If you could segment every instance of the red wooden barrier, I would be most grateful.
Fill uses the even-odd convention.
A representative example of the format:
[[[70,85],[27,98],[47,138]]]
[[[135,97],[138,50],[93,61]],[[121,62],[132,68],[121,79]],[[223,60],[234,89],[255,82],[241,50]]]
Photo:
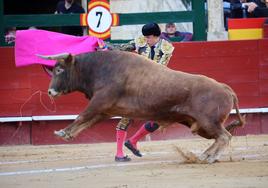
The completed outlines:
[[[175,49],[174,54],[169,65],[170,68],[187,72],[207,75],[221,82],[227,83],[235,90],[238,95],[240,103],[240,108],[249,108],[268,107],[268,39],[260,40],[238,41],[206,42],[174,43]],[[41,97],[37,94],[31,97],[32,94],[39,90],[46,92],[49,82],[49,78],[39,65],[20,68],[15,68],[13,48],[0,48],[0,117],[19,116],[54,115],[64,115],[77,114],[83,110],[87,105],[87,101],[82,94],[76,93],[64,96],[56,100],[56,112],[47,111],[41,104],[41,100],[49,109],[53,110],[54,106],[50,103],[49,99],[45,94]],[[0,144],[45,144],[64,143],[53,136],[53,131],[64,127],[72,121],[47,121],[45,122],[23,122],[21,126],[17,123],[1,123],[0,130]],[[77,138],[74,143],[106,142],[115,140],[114,128],[118,120],[109,120],[92,129],[86,131]],[[268,127],[266,126],[268,118],[268,114],[249,114],[247,120],[248,123],[245,129],[238,130],[237,134],[241,135],[246,134],[255,134],[268,133]],[[152,135],[152,139],[168,139],[182,137],[189,137],[191,134],[189,130],[182,126],[176,126],[167,130],[166,134],[158,133]],[[140,125],[139,121],[130,128],[129,135],[131,135]]]

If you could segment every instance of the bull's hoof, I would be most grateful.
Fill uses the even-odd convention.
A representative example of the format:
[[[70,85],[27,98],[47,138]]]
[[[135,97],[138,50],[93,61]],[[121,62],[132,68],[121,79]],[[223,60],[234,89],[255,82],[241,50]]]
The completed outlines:
[[[201,161],[205,161],[208,157],[208,154],[204,153],[200,156],[199,157],[200,162]]]
[[[210,164],[214,163],[219,162],[219,157],[217,156],[210,156],[207,158],[207,162]]]
[[[215,162],[217,160],[213,157],[208,157],[210,158],[206,158],[208,159],[206,160],[208,164],[211,164]]]
[[[58,131],[54,131],[54,134],[59,137],[64,137],[66,134],[64,130],[60,130]]]
[[[218,161],[214,156],[206,154],[205,152],[204,154],[203,154],[199,157],[200,163],[206,164],[210,164],[214,163]]]
[[[73,137],[69,134],[64,131],[65,130],[60,130],[58,131],[54,131],[54,133],[56,136],[61,138],[65,140],[65,141],[69,141],[73,139]]]

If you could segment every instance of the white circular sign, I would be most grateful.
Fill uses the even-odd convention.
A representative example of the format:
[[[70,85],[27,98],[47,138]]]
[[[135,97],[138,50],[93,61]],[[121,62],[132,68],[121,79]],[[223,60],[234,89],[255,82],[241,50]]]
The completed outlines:
[[[95,32],[98,33],[103,33],[110,29],[110,28],[112,24],[112,16],[108,9],[105,8],[101,6],[96,6],[89,11],[87,19],[88,24],[90,29]]]

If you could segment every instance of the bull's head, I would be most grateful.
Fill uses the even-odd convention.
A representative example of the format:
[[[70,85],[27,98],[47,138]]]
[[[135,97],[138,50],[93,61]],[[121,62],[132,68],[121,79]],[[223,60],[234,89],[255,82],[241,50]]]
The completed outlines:
[[[50,60],[55,60],[57,61],[51,73],[52,78],[48,89],[48,95],[52,97],[56,97],[62,95],[62,94],[66,94],[72,91],[72,85],[71,76],[74,65],[75,59],[71,54],[67,53],[62,53],[64,54],[50,55],[46,56],[40,55],[36,55],[39,57]]]

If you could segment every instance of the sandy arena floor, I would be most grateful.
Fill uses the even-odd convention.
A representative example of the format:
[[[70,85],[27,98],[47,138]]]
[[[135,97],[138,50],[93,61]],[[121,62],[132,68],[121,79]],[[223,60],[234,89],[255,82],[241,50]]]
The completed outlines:
[[[191,160],[193,155],[198,155],[208,147],[212,142],[201,138],[195,139],[164,141],[144,142],[140,143],[140,148],[144,155],[141,159],[132,155],[126,150],[133,161],[126,163],[118,163],[114,162],[115,143],[72,145],[34,146],[22,146],[0,147],[0,187],[3,188],[25,187],[30,188],[42,188],[55,187],[64,188],[87,187],[94,188],[98,187],[107,188],[174,188],[181,187],[186,188],[190,187],[205,188],[213,187],[232,188],[250,188],[257,187],[268,188],[268,135],[262,135],[258,136],[233,137],[231,145],[226,151],[218,163],[210,164],[198,164]],[[181,151],[185,153],[186,157],[180,152]]]

